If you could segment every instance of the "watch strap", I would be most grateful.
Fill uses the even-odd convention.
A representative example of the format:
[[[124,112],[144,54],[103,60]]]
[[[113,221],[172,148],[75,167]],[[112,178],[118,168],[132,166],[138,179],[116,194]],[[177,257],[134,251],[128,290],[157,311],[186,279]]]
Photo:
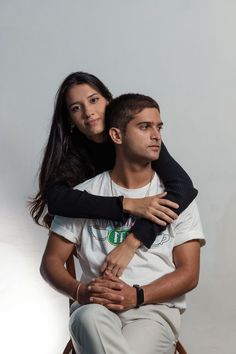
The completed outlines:
[[[136,290],[137,299],[136,303],[136,307],[134,308],[139,308],[144,302],[144,292],[143,290],[139,285],[135,284],[133,286]]]

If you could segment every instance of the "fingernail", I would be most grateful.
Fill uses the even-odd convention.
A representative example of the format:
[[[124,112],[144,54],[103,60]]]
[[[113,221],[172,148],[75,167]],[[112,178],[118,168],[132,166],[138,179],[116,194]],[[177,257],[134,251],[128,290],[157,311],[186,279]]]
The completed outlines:
[[[88,286],[88,290],[91,290],[91,286]]]
[[[90,302],[93,302],[93,298],[91,297],[89,298]]]

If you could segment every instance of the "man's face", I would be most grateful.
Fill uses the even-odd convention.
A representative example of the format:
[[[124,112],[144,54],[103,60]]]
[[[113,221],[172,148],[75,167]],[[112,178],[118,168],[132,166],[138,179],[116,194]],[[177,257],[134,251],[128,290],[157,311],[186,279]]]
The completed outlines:
[[[145,108],[132,119],[127,125],[126,130],[122,135],[122,141],[121,148],[125,156],[131,161],[150,162],[155,160],[159,158],[160,151],[161,147],[161,129],[163,125],[161,120],[159,111],[155,108]]]

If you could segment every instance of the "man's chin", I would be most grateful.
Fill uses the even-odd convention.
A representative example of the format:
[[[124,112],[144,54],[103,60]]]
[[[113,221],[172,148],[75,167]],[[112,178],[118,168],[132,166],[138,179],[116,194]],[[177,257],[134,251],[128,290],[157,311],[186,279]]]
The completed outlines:
[[[152,160],[150,161],[153,161],[158,160],[160,155],[160,151],[156,152],[158,153],[152,154]]]

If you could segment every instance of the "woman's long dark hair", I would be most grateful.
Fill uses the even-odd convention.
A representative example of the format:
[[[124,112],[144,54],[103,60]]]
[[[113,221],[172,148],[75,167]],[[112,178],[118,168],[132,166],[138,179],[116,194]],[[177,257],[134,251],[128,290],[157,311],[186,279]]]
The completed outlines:
[[[102,95],[107,101],[111,101],[112,95],[106,86],[95,76],[84,72],[76,72],[69,75],[62,83],[58,90],[55,101],[55,105],[49,137],[45,150],[41,166],[39,170],[39,190],[35,197],[29,202],[30,212],[35,222],[39,225],[48,226],[49,224],[48,219],[45,214],[47,214],[46,205],[46,198],[48,185],[53,182],[60,181],[65,181],[68,185],[73,186],[86,179],[91,171],[92,167],[89,163],[86,154],[86,149],[83,143],[84,135],[76,128],[71,131],[71,124],[69,114],[66,103],[66,96],[69,89],[74,85],[87,84],[92,87]],[[42,223],[40,223],[41,218],[45,215]]]

